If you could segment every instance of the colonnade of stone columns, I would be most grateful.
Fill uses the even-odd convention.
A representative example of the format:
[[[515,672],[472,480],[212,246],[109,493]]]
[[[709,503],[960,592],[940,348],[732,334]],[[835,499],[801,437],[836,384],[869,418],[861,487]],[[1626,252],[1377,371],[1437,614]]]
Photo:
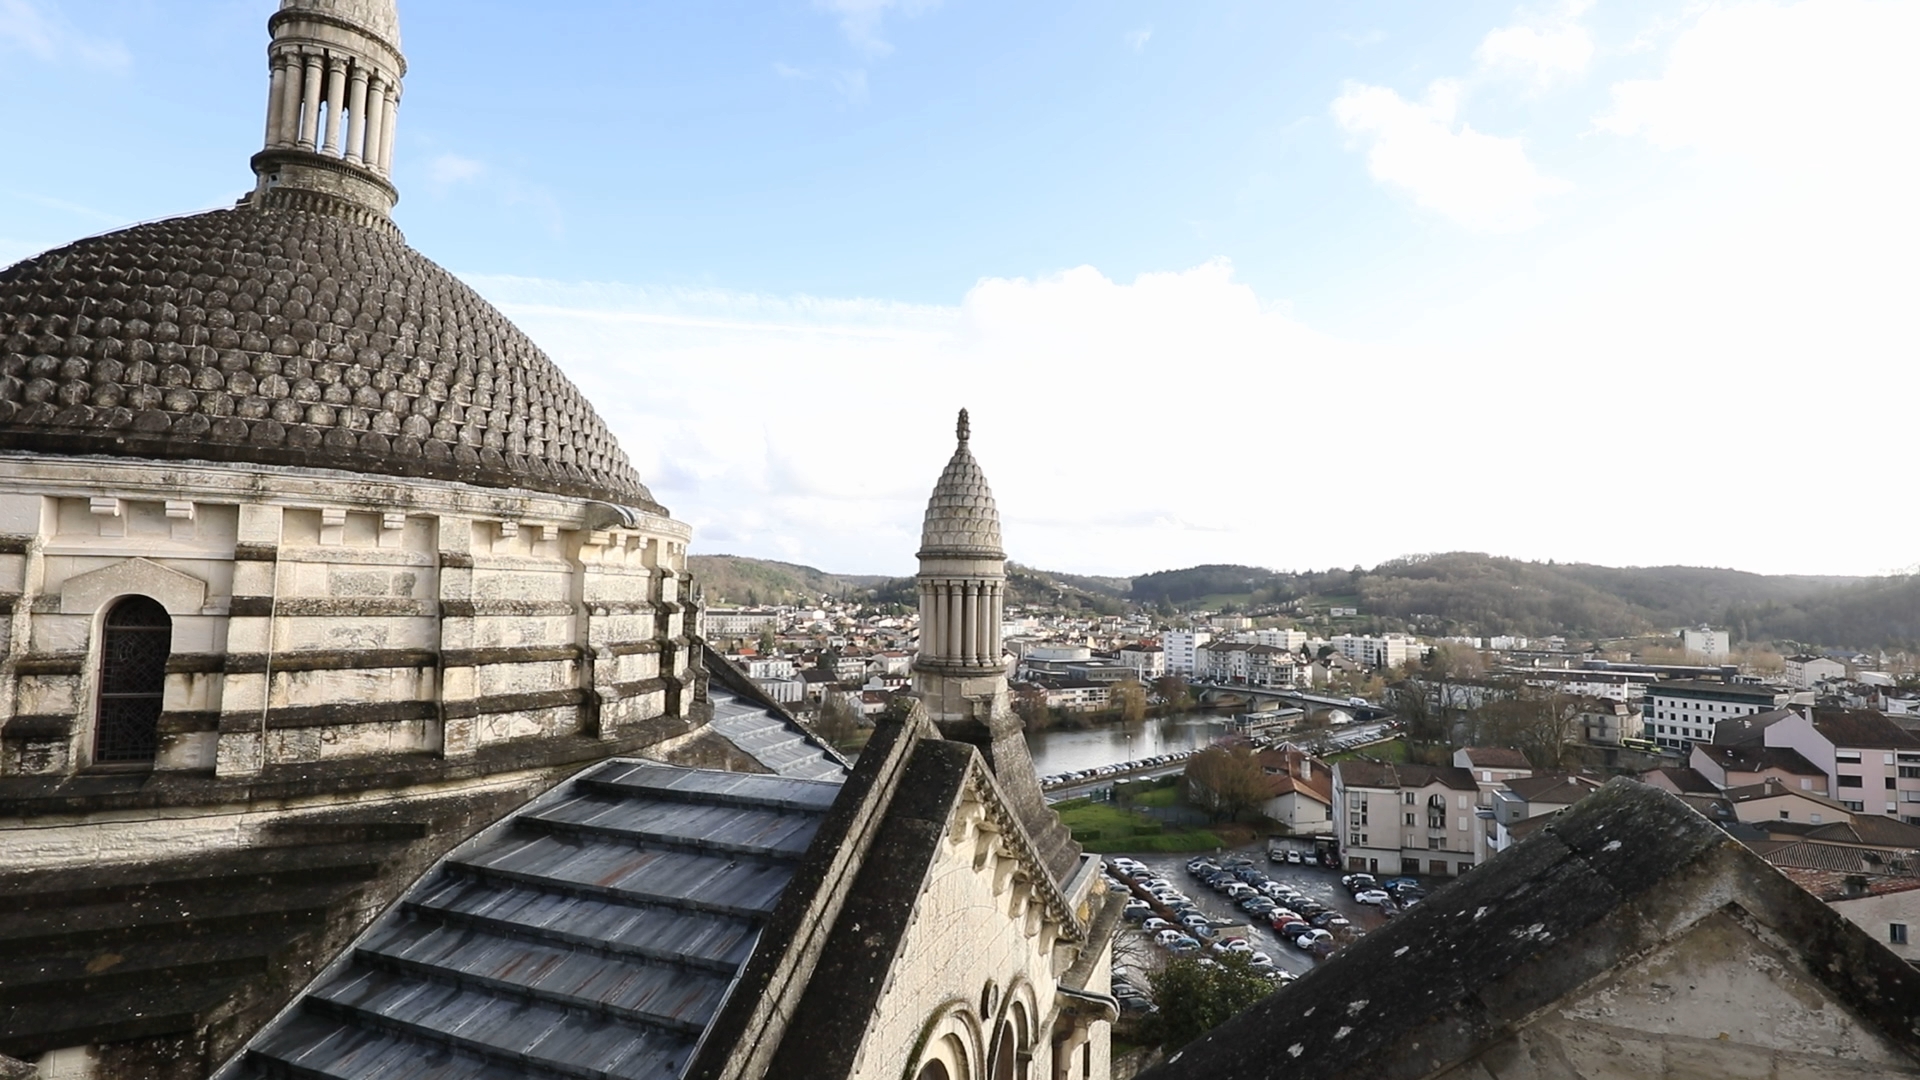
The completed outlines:
[[[921,632],[921,654],[930,659],[976,667],[997,667],[1001,662],[1001,619],[1004,584],[1000,582],[960,579],[947,581],[922,582],[920,586]]]
[[[390,174],[394,132],[400,92],[398,81],[345,55],[289,50],[272,55],[266,144],[268,148],[304,149],[336,157],[383,175]]]

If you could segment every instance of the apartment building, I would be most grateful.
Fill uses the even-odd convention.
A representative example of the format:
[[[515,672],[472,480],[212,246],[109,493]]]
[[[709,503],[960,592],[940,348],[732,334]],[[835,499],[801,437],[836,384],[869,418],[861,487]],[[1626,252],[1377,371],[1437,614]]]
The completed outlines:
[[[1167,673],[1164,647],[1158,645],[1144,644],[1134,644],[1121,647],[1118,651],[1118,662],[1132,670],[1136,678],[1143,683],[1151,683]]]
[[[1478,788],[1471,774],[1462,768],[1345,760],[1334,766],[1334,798],[1335,834],[1342,841],[1345,866],[1354,871],[1458,876],[1485,859],[1485,833],[1478,827]]]
[[[1730,683],[1684,679],[1655,683],[1647,688],[1643,710],[1652,738],[1659,746],[1684,750],[1696,743],[1713,741],[1715,726],[1725,720],[1752,715],[1784,706],[1790,699],[1790,694],[1781,688],[1757,684]]]
[[[1399,666],[1409,659],[1417,659],[1424,654],[1424,648],[1418,640],[1406,634],[1391,633],[1381,636],[1369,636],[1345,634],[1337,635],[1328,642],[1340,653],[1354,661],[1373,668],[1385,668]]]
[[[1161,635],[1161,646],[1163,651],[1165,669],[1168,674],[1191,678],[1196,674],[1200,647],[1214,640],[1210,630],[1166,630]]]
[[[1765,746],[1792,749],[1833,779],[1829,795],[1854,812],[1892,817],[1908,824],[1920,825],[1920,738],[1882,714],[1863,710],[1828,708],[1802,709],[1764,729]]]

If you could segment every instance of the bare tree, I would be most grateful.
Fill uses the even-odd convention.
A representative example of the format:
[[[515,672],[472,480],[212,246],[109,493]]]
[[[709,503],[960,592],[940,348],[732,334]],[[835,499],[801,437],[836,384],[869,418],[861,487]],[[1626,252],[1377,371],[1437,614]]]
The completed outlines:
[[[1269,796],[1269,782],[1264,769],[1250,746],[1242,744],[1230,748],[1217,746],[1208,748],[1189,760],[1185,772],[1191,801],[1207,810],[1216,819],[1236,820],[1241,812],[1264,805]]]
[[[1140,683],[1132,679],[1125,679],[1113,685],[1110,692],[1110,700],[1122,721],[1130,723],[1142,720],[1146,715],[1146,690]]]

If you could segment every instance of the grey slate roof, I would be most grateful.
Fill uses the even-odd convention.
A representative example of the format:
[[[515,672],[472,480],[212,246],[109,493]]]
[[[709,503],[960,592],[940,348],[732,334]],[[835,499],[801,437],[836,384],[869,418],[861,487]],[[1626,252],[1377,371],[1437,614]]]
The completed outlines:
[[[1920,1058],[1920,1033],[1911,1008],[1920,998],[1920,973],[1667,792],[1616,778],[1530,836],[1343,953],[1203,1036],[1142,1077],[1158,1080],[1402,1080],[1435,1076],[1509,1038],[1538,1012],[1686,930],[1707,913],[1729,903],[1788,943],[1834,998],[1910,1055]],[[1559,1070],[1515,1071],[1499,1075],[1571,1075]]]
[[[753,951],[760,934],[841,787],[837,783],[614,760],[586,770],[459,848],[420,882],[216,1077],[222,1080],[262,1077],[336,1078],[578,1077],[632,1080],[678,1077]]]
[[[817,741],[786,716],[749,700],[715,683],[709,684],[709,698],[714,709],[710,727],[777,775],[801,779],[839,781],[847,776],[847,768]]]

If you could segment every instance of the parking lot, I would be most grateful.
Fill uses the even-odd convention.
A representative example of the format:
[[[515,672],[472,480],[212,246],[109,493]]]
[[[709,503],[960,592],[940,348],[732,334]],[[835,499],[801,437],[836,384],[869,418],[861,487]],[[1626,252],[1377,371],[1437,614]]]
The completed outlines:
[[[1151,853],[1128,856],[1105,855],[1105,859],[1129,858],[1146,866],[1156,877],[1166,880],[1207,917],[1232,924],[1217,936],[1244,936],[1253,949],[1268,955],[1276,968],[1298,975],[1310,970],[1319,960],[1281,938],[1264,919],[1254,917],[1239,909],[1233,900],[1214,890],[1186,870],[1186,863],[1196,855]],[[1310,865],[1269,863],[1263,844],[1206,855],[1215,862],[1234,857],[1245,858],[1274,881],[1291,888],[1348,919],[1355,934],[1365,934],[1388,921],[1378,908],[1356,902],[1340,883],[1341,872]],[[1154,945],[1137,921],[1127,921],[1116,951],[1116,964],[1156,968],[1170,957],[1166,950]],[[1338,940],[1333,956],[1354,938]],[[1133,980],[1144,989],[1144,977]]]

